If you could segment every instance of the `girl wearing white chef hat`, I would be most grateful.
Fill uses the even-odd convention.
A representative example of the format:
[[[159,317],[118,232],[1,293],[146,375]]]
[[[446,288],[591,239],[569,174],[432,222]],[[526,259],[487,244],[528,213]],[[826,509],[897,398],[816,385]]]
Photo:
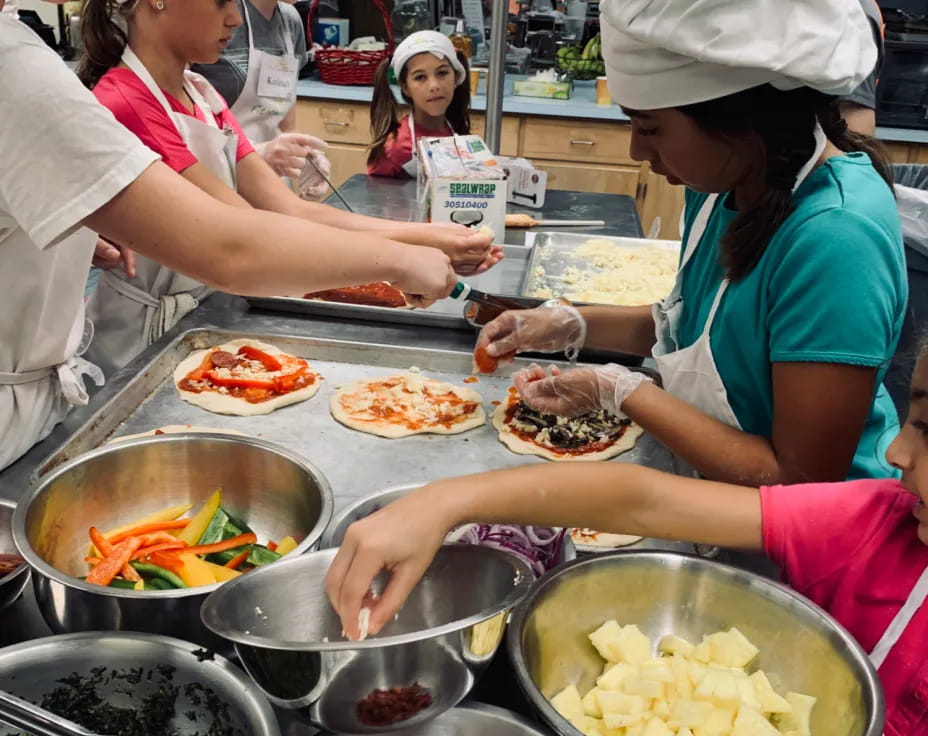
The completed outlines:
[[[227,104],[205,78],[186,69],[190,62],[210,63],[216,60],[242,19],[237,3],[230,0],[85,0],[82,18],[84,55],[78,75],[104,105],[170,167],[214,197],[239,206],[251,206],[350,229],[376,231],[401,241],[430,245],[447,252],[459,273],[475,274],[489,268],[501,258],[486,235],[478,235],[464,228],[395,222],[356,215],[326,205],[302,200],[286,187],[254,149]],[[209,293],[209,288],[150,259],[139,258],[134,277],[115,270],[104,273],[87,309],[96,326],[96,335],[87,356],[107,373],[119,368],[170,329]],[[112,19],[116,16],[124,23],[126,31]]]
[[[378,70],[371,106],[371,122],[373,141],[368,158],[368,175],[414,178],[418,172],[416,142],[420,137],[441,137],[470,134],[469,104],[468,65],[466,57],[458,52],[445,35],[435,31],[419,31],[408,36],[396,49],[390,62],[383,62]],[[397,103],[388,81],[391,68],[400,87],[403,100],[413,108],[411,113],[399,120]]]
[[[477,343],[497,358],[528,350],[574,350],[586,345],[656,358],[663,388],[617,364],[547,375],[536,366],[514,379],[526,402],[539,410],[576,415],[602,407],[627,414],[703,475],[743,483],[811,481],[881,476],[892,472],[883,461],[887,443],[899,425],[895,409],[881,381],[900,334],[908,294],[900,226],[885,161],[874,141],[848,131],[831,96],[848,92],[869,74],[876,57],[871,29],[857,0],[608,0],[601,4],[603,46],[611,93],[631,117],[631,155],[673,182],[687,185],[683,252],[675,289],[665,300],[652,306],[577,309],[556,305],[526,312],[507,312],[485,327]]]

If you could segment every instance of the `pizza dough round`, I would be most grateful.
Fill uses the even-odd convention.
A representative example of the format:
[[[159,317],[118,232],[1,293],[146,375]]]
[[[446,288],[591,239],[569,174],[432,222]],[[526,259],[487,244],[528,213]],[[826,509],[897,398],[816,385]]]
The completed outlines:
[[[457,434],[483,425],[487,418],[482,406],[482,396],[471,389],[431,379],[412,373],[396,375],[359,380],[337,389],[330,400],[330,407],[333,418],[350,428],[382,437],[392,439],[418,434]],[[441,394],[452,392],[462,401],[477,403],[475,411],[463,421],[447,426],[440,424],[428,424],[427,419],[421,428],[413,428],[380,418],[369,411],[378,396],[391,400],[390,396],[384,392],[377,394],[371,392],[370,385],[397,380],[402,378],[405,385],[415,392],[420,392],[427,388],[434,393]],[[406,396],[395,396],[406,401]],[[427,412],[428,407],[423,407],[423,412]],[[416,415],[417,420],[424,415]]]
[[[118,442],[163,434],[196,433],[204,433],[223,434],[239,436],[249,436],[239,430],[190,425],[168,425],[157,428],[138,433],[117,437],[110,440],[105,444],[113,444]]]
[[[611,459],[633,448],[638,438],[643,434],[643,430],[639,425],[632,423],[617,442],[604,450],[580,455],[575,455],[555,452],[547,448],[526,440],[514,433],[505,421],[506,414],[509,406],[509,401],[505,401],[495,408],[492,418],[492,422],[498,433],[499,440],[509,449],[518,454],[533,455],[554,461],[568,462],[583,461],[598,461]]]
[[[644,537],[633,535],[619,534],[603,532],[582,528],[571,528],[570,533],[571,539],[577,548],[613,549],[631,545],[641,541]]]
[[[241,416],[252,416],[270,413],[280,408],[309,399],[317,393],[322,383],[318,375],[312,384],[258,403],[251,403],[246,400],[215,391],[207,391],[196,393],[182,390],[178,385],[188,374],[199,366],[207,352],[217,349],[236,354],[239,348],[247,345],[274,356],[289,355],[275,346],[255,340],[245,339],[236,339],[224,344],[207,349],[194,351],[183,360],[174,371],[173,378],[182,399],[201,408],[214,413]]]

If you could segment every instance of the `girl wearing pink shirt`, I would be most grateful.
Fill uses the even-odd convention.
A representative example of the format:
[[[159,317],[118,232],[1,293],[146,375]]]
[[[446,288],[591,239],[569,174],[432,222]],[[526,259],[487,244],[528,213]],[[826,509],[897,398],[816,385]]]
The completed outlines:
[[[376,633],[397,611],[452,527],[468,522],[585,527],[611,532],[679,540],[763,552],[782,569],[783,581],[831,613],[867,650],[881,677],[887,704],[886,736],[928,735],[928,604],[928,421],[928,339],[913,372],[909,417],[885,455],[889,463],[902,472],[902,478],[753,488],[677,476],[621,462],[595,463],[579,485],[574,464],[543,464],[433,482],[350,527],[327,577],[327,590],[349,636],[355,636],[362,599],[375,575],[384,567],[391,571],[390,584],[373,606],[369,630]]]
[[[466,135],[470,133],[469,105],[468,60],[454,48],[447,37],[435,31],[420,31],[410,35],[396,49],[390,63],[384,62],[378,71],[371,107],[371,123],[373,140],[368,158],[368,174],[401,178],[416,177],[418,169],[416,143],[420,137],[447,137],[455,134]],[[399,120],[397,104],[388,80],[391,67],[400,86],[403,99],[412,106],[412,112]]]

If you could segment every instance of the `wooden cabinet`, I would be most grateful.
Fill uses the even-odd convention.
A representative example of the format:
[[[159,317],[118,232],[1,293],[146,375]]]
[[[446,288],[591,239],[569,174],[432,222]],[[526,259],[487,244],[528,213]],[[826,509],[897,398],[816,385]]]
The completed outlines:
[[[890,159],[893,163],[908,163],[912,154],[910,145],[905,143],[893,142],[883,142],[883,146],[888,152]]]
[[[639,177],[639,169],[631,166],[606,166],[548,161],[532,158],[535,167],[548,173],[547,188],[585,192],[602,192],[628,195],[634,197],[637,193]]]
[[[665,177],[657,175],[650,171],[649,167],[646,163],[641,170],[641,177],[639,182],[638,209],[643,229],[646,235],[651,234],[652,228],[656,227],[659,219],[659,224],[656,237],[668,240],[681,240],[681,233],[679,225],[684,203],[684,187],[680,185],[671,185]]]
[[[928,164],[928,144],[924,145],[919,145],[913,144],[913,148],[915,149],[915,154],[911,160],[913,163]]]
[[[368,151],[366,146],[357,146],[338,144],[330,144],[327,154],[331,164],[331,173],[330,180],[334,186],[339,187],[349,178],[354,175],[366,173]]]
[[[499,154],[514,157],[519,155],[521,119],[515,116],[505,116],[502,122]],[[485,115],[481,113],[471,113],[471,127],[472,133],[484,137],[485,131]]]
[[[299,100],[296,109],[297,130],[314,135],[331,143],[335,142],[368,145],[371,139],[369,105],[349,102],[344,103],[310,100]]]
[[[617,123],[600,123],[580,119],[574,120],[528,117],[523,119],[521,155],[531,159],[551,159],[575,162],[589,162],[599,164],[625,164],[639,166],[629,156],[630,132],[628,126]]]

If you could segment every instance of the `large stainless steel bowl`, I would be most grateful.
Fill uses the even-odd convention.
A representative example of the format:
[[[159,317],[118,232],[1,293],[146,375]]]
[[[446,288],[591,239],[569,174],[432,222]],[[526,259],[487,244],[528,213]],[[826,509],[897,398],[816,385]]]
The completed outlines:
[[[421,484],[407,484],[382,490],[357,500],[346,507],[338,514],[326,528],[320,540],[320,547],[324,549],[340,546],[349,527],[356,521],[363,519],[416,489],[421,487]],[[569,537],[565,537],[558,564],[577,558],[577,551],[573,542]]]
[[[6,575],[0,575],[0,611],[6,608],[19,597],[28,582],[30,573],[28,565],[24,564]],[[12,519],[16,504],[11,501],[0,499],[0,553],[13,554],[17,553],[12,534]]]
[[[278,724],[272,708],[251,681],[236,667],[222,657],[201,660],[194,645],[169,637],[135,633],[84,632],[43,638],[0,649],[0,688],[35,703],[58,686],[58,680],[74,672],[87,676],[94,667],[123,670],[137,667],[147,671],[166,664],[175,668],[172,683],[181,686],[191,683],[198,683],[214,691],[228,707],[233,724],[249,736],[280,736]],[[205,733],[211,719],[204,708],[189,700],[182,692],[176,703],[178,715],[172,725],[181,734]],[[99,685],[97,692],[114,705],[125,707],[132,701],[116,690],[126,688],[126,682],[122,680],[109,686]],[[154,686],[144,677],[132,690],[132,696],[144,697],[152,692]],[[197,714],[194,720],[188,719],[186,713]]]
[[[812,732],[817,736],[881,736],[885,715],[882,692],[875,672],[865,653],[846,631],[825,612],[790,589],[750,572],[704,559],[665,552],[623,552],[579,559],[545,576],[514,612],[506,640],[519,684],[541,715],[560,736],[575,736],[579,733],[549,705],[548,699],[572,682],[583,692],[592,687],[604,664],[586,636],[608,618],[637,626],[654,641],[669,632],[697,642],[703,635],[735,625],[761,650],[755,665],[766,672],[775,686],[815,696],[819,700],[813,712]]]
[[[327,600],[322,583],[337,550],[320,551],[254,571],[219,588],[203,603],[202,620],[213,632],[232,641],[244,667],[274,704],[287,709],[301,709],[301,717],[331,732],[359,735],[410,727],[436,717],[461,701],[490,661],[503,636],[503,623],[509,610],[525,595],[534,580],[528,564],[512,555],[484,547],[447,545],[441,549],[398,615],[378,636],[360,642],[344,640],[339,620]],[[411,686],[415,681],[430,692],[433,704],[408,720],[393,726],[371,728],[359,722],[356,705],[375,689]],[[381,576],[372,587],[379,593],[385,581]]]
[[[99,630],[127,630],[172,635],[212,647],[223,644],[203,628],[199,615],[200,604],[217,585],[166,591],[136,591],[102,587],[77,579],[87,572],[88,527],[111,528],[169,506],[186,503],[200,504],[221,487],[224,507],[253,526],[260,540],[279,539],[289,534],[299,541],[294,557],[314,547],[331,516],[333,502],[329,485],[319,470],[289,450],[259,439],[215,434],[177,434],[129,440],[88,452],[56,470],[20,502],[14,517],[13,531],[16,544],[34,571],[33,579],[38,604],[49,626],[56,632]]]
[[[511,711],[475,702],[467,702],[449,710],[442,715],[422,725],[397,732],[396,736],[548,736],[548,732]]]

